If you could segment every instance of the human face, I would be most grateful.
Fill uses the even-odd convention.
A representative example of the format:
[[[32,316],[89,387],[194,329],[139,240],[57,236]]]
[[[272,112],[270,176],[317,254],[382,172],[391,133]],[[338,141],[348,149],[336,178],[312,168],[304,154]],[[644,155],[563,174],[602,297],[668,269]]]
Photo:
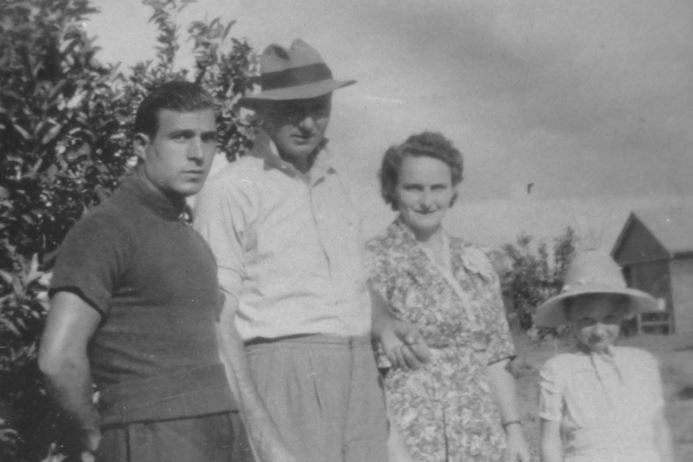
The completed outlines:
[[[159,127],[153,138],[141,133],[136,136],[135,151],[142,160],[141,168],[145,179],[152,188],[171,198],[180,199],[197,193],[201,189],[209,171],[217,147],[215,115],[211,108],[192,112],[179,112],[163,109],[158,112]]]
[[[451,204],[455,193],[455,189],[452,183],[452,175],[449,166],[441,160],[429,157],[406,156],[402,161],[398,173],[398,183],[395,189],[396,203],[401,219],[414,233],[419,240],[425,241],[440,229],[442,220]]]
[[[320,97],[308,99],[270,102],[260,109],[263,120],[263,126],[277,147],[280,157],[293,165],[302,172],[308,171],[312,165],[317,150],[324,138],[329,121],[331,108],[331,93]]]
[[[627,312],[627,307],[617,301],[613,296],[596,294],[576,297],[568,312],[568,316],[578,343],[589,350],[599,353],[605,352],[617,339],[620,333],[620,326]]]

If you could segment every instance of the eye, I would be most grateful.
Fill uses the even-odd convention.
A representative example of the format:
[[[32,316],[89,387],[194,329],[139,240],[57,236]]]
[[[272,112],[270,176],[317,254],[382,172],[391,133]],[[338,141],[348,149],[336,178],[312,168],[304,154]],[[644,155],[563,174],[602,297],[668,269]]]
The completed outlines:
[[[581,327],[585,327],[590,326],[596,324],[596,320],[590,317],[584,317],[586,318],[581,318],[577,320],[577,324]]]
[[[217,141],[217,134],[215,133],[204,133],[201,138],[204,143],[216,143]]]
[[[170,134],[170,138],[175,141],[182,142],[186,141],[192,137],[194,136],[194,134],[187,130],[180,130],[182,131],[177,131]]]

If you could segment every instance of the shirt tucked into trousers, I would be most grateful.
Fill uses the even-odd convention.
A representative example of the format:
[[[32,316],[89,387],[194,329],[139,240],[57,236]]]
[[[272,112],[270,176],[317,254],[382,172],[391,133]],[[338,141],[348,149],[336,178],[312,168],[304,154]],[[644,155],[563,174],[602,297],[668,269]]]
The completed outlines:
[[[261,397],[297,459],[306,462],[358,461],[386,461],[386,422],[383,397],[370,344],[370,301],[366,287],[359,213],[353,192],[338,173],[325,150],[319,153],[311,170],[306,175],[279,158],[267,134],[261,131],[256,138],[252,151],[211,178],[197,199],[195,226],[208,241],[217,258],[220,284],[226,295],[226,309],[236,310],[236,325],[246,345],[251,373]]]

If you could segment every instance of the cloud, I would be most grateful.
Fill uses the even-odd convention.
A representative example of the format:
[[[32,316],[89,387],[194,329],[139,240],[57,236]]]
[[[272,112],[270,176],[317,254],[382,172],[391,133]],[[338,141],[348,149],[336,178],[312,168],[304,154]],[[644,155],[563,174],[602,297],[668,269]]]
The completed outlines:
[[[364,183],[372,184],[383,151],[415,131],[435,128],[451,138],[465,154],[467,162],[466,198],[471,201],[507,197],[514,183],[535,182],[538,197],[579,197],[693,192],[693,78],[693,3],[687,0],[582,0],[570,3],[563,0],[340,0],[293,0],[289,3],[266,0],[209,0],[197,2],[181,13],[181,23],[206,15],[238,20],[234,34],[247,38],[258,51],[271,42],[287,43],[300,36],[318,48],[339,78],[357,78],[359,84],[337,92],[329,135],[344,156],[345,168]],[[99,0],[115,31],[119,31],[113,3]],[[101,44],[107,49],[115,44]]]

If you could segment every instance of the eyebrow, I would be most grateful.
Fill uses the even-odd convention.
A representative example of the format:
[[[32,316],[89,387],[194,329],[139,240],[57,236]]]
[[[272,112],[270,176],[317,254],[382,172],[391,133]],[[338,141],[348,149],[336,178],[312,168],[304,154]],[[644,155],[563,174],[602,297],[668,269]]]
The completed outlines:
[[[188,137],[192,137],[195,135],[196,131],[192,129],[174,129],[168,133],[168,136],[173,137],[180,136],[182,135]],[[214,130],[209,130],[201,132],[200,136],[216,135],[218,130]]]

